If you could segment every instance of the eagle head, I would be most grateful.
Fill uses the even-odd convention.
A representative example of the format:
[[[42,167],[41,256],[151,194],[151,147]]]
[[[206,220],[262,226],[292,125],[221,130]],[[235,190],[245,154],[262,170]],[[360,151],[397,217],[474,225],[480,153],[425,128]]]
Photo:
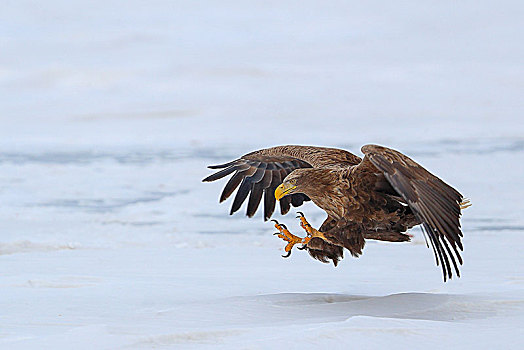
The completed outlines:
[[[306,188],[308,183],[307,178],[307,169],[297,169],[292,172],[284,179],[283,183],[278,186],[275,191],[275,197],[278,201],[283,197],[295,193],[305,193]]]

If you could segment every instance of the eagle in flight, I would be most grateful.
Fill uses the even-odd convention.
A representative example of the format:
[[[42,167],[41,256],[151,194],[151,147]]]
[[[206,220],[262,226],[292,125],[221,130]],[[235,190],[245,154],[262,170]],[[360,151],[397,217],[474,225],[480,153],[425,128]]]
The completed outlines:
[[[471,204],[460,193],[407,156],[395,150],[377,145],[366,145],[362,147],[363,159],[343,149],[308,146],[287,145],[268,148],[252,152],[225,164],[209,166],[210,169],[222,169],[202,180],[206,182],[214,181],[233,174],[225,186],[220,197],[220,202],[224,201],[238,188],[229,214],[236,213],[248,197],[247,216],[253,217],[263,198],[265,220],[270,219],[275,209],[276,199],[280,204],[281,215],[288,213],[291,206],[297,207],[310,200],[327,213],[327,217],[318,230],[312,227],[300,211],[298,217],[306,234],[304,238],[293,235],[286,226],[274,220],[278,237],[288,242],[285,248],[287,258],[295,244],[302,244],[298,249],[305,250],[314,258],[324,262],[332,261],[336,267],[345,248],[355,257],[361,255],[366,239],[396,242],[409,241],[411,236],[405,232],[416,225],[420,225],[435,254],[436,264],[441,266],[445,281],[453,276],[453,269],[460,278],[459,264],[463,262],[460,253],[463,249],[460,221],[461,211]]]

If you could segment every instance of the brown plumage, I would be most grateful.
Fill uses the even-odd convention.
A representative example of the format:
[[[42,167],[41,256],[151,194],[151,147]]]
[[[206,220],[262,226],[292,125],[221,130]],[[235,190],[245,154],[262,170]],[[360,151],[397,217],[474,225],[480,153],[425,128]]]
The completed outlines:
[[[364,159],[340,149],[308,146],[281,146],[264,149],[249,153],[229,163],[208,167],[221,170],[202,181],[215,181],[233,173],[221,195],[220,202],[224,201],[238,188],[230,213],[236,212],[249,195],[246,215],[253,216],[262,200],[264,204],[264,219],[268,221],[275,209],[275,190],[280,186],[286,189],[285,194],[280,200],[280,212],[286,214],[291,206],[298,207],[305,201],[311,200],[329,215],[319,229],[324,238],[314,237],[304,246],[311,256],[323,262],[331,260],[336,265],[343,256],[343,248],[347,248],[354,257],[361,255],[366,239],[373,239],[397,242],[410,240],[405,231],[420,223],[433,249],[437,265],[441,265],[445,281],[453,276],[453,271],[460,277],[458,265],[463,263],[460,252],[463,248],[461,240],[462,235],[459,219],[464,198],[461,194],[405,155],[392,149],[375,145],[362,146]]]

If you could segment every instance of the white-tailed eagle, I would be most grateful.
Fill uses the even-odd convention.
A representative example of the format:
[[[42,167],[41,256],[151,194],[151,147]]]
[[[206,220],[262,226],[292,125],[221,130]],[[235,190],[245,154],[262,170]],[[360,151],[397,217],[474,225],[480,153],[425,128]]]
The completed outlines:
[[[221,195],[220,202],[224,201],[238,188],[231,209],[231,214],[237,211],[249,196],[246,215],[252,217],[263,200],[264,206],[264,218],[268,221],[274,212],[276,200],[280,202],[280,212],[285,215],[292,206],[297,207],[310,200],[326,212],[328,216],[319,229],[313,229],[300,211],[301,226],[307,231],[304,238],[291,234],[284,225],[275,221],[275,226],[279,231],[278,236],[288,242],[285,248],[288,257],[294,244],[302,244],[301,249],[306,249],[311,256],[323,262],[333,261],[335,267],[343,255],[343,249],[347,248],[353,256],[358,257],[362,252],[366,239],[371,239],[396,242],[409,241],[411,237],[404,232],[420,224],[433,249],[437,265],[441,265],[445,281],[453,276],[453,271],[460,277],[459,266],[463,262],[460,253],[463,249],[460,221],[461,211],[470,203],[457,191],[407,156],[395,150],[377,145],[364,145],[361,150],[365,155],[363,159],[342,149],[307,146],[280,146],[254,151],[228,163],[208,167],[221,170],[207,177],[203,181],[214,181],[232,174]]]

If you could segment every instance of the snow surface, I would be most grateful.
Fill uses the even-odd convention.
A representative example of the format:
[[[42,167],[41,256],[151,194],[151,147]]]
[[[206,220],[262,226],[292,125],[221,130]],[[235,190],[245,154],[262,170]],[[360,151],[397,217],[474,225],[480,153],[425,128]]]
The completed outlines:
[[[21,1],[3,2],[0,22],[0,349],[137,349],[144,348],[207,349],[426,348],[521,348],[524,344],[524,268],[522,259],[524,164],[524,84],[523,5],[522,1],[461,1],[403,2],[379,1],[225,1],[101,1],[75,2],[54,0],[42,2]],[[345,258],[337,268],[314,261],[304,252],[294,251],[290,259],[281,259],[283,242],[272,236],[274,228],[260,219],[228,214],[230,202],[220,206],[216,202],[224,182],[204,184],[199,181],[209,173],[205,165],[227,161],[255,149],[280,144],[310,144],[344,147],[358,154],[361,144],[379,143],[403,150],[473,200],[463,219],[465,252],[461,278],[445,283],[418,229],[412,243],[389,244],[369,241],[361,259]],[[302,209],[316,227],[325,218],[319,209],[308,203]],[[279,219],[297,233],[301,232],[293,213]]]

